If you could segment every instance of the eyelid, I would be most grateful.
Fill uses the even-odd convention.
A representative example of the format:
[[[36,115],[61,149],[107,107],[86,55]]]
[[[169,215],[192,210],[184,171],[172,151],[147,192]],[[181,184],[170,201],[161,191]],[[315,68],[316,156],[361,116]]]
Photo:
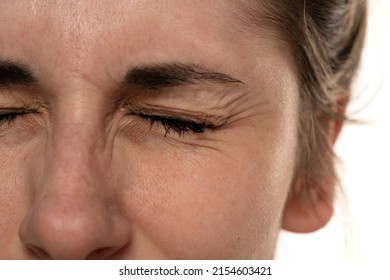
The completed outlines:
[[[23,117],[29,114],[36,113],[36,112],[37,111],[23,108],[1,108],[0,111],[0,127],[7,124],[10,125],[15,121],[18,119]]]
[[[207,114],[204,118],[194,117],[190,118],[192,117],[183,116],[179,114],[169,114],[163,113],[145,112],[143,111],[135,114],[139,115],[139,116],[148,118],[153,117],[164,119],[168,119],[186,122],[201,124],[202,123],[208,123],[208,118]]]
[[[217,124],[221,123],[222,118],[213,115],[208,113],[196,111],[183,110],[179,108],[168,108],[157,106],[149,106],[151,105],[142,106],[131,104],[125,104],[120,108],[127,114],[141,115],[150,116],[154,116],[164,118],[168,118],[197,123],[204,123],[202,122]]]
[[[23,114],[34,113],[36,112],[36,110],[23,108],[15,107],[17,108],[8,107],[6,108],[0,108],[0,114],[17,113]]]
[[[205,120],[201,121],[188,120],[180,118],[174,117],[167,116],[169,117],[154,115],[146,115],[141,113],[137,115],[150,122],[150,128],[155,124],[160,124],[164,127],[165,131],[165,136],[173,131],[179,135],[186,133],[203,134],[208,130],[216,127],[211,123]]]
[[[229,116],[222,116],[216,115],[213,111],[210,115],[207,111],[199,110],[183,109],[179,107],[169,107],[156,104],[138,104],[135,102],[130,102],[127,100],[121,103],[118,109],[122,112],[121,116],[131,116],[138,117],[139,120],[143,122],[149,122],[151,130],[152,125],[156,125],[155,132],[157,133],[158,125],[160,130],[165,128],[165,136],[171,132],[177,133],[179,135],[189,134],[194,136],[207,135],[211,132],[221,128],[226,125],[229,119]]]

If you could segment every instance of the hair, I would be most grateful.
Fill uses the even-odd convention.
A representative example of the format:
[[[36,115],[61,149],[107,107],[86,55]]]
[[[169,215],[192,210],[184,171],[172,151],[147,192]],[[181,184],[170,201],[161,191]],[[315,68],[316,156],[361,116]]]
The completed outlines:
[[[358,67],[363,46],[366,26],[367,6],[366,0],[265,0],[260,3],[244,1],[240,2],[247,19],[259,26],[269,26],[277,30],[292,49],[296,60],[300,84],[298,144],[296,170],[290,195],[300,195],[304,198],[315,199],[327,196],[333,196],[334,187],[339,183],[335,168],[335,154],[333,150],[333,142],[330,123],[335,122],[341,123],[346,120],[345,111],[350,95],[352,81]]]

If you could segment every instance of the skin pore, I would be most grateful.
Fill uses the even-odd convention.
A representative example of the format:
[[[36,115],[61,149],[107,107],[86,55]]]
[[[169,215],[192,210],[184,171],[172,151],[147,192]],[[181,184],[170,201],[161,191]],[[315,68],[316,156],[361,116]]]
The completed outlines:
[[[0,78],[0,259],[241,259],[272,259],[294,173],[297,142],[298,96],[297,72],[291,51],[275,36],[254,36],[231,11],[233,4],[225,1],[93,1],[39,1],[8,0],[0,2],[0,73],[9,78]],[[18,72],[16,82],[11,80],[11,67]],[[21,82],[21,73],[32,79]],[[264,34],[272,34],[273,30],[265,30]]]

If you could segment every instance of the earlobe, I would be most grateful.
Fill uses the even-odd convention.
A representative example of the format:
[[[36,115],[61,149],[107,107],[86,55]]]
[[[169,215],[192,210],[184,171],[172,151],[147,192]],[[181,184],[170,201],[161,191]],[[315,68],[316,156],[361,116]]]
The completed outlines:
[[[318,230],[327,224],[333,214],[333,200],[332,196],[317,196],[317,198],[311,199],[306,197],[298,196],[292,196],[287,199],[284,211],[282,221],[282,228],[288,231],[299,233],[306,233]]]

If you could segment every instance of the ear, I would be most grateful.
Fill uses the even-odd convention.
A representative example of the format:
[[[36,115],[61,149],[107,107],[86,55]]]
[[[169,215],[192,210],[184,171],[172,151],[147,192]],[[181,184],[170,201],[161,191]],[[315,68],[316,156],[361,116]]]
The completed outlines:
[[[345,96],[345,97],[339,99],[336,105],[335,111],[336,111],[337,116],[340,116],[340,120],[336,121],[330,121],[330,130],[329,132],[331,137],[332,143],[333,144],[335,143],[341,131],[343,124],[343,118],[345,117],[345,113],[346,107],[349,101],[349,96]]]
[[[329,195],[313,195],[312,198],[296,194],[292,194],[287,201],[284,210],[282,222],[282,228],[289,231],[299,233],[306,233],[318,230],[328,223],[333,214],[333,196]]]
[[[284,210],[282,221],[282,228],[289,231],[299,233],[306,233],[318,230],[327,224],[333,214],[334,190],[334,186],[309,186],[309,196],[304,196],[300,193],[292,193],[288,198]],[[341,120],[335,121],[329,121],[329,138],[332,144],[334,144],[341,130],[343,122]],[[338,100],[336,111],[338,116],[344,116],[345,112],[345,108],[348,101],[348,97]],[[323,181],[330,182],[335,181],[331,179]],[[295,184],[300,184],[299,178]],[[299,188],[291,188],[294,189],[301,189]]]

